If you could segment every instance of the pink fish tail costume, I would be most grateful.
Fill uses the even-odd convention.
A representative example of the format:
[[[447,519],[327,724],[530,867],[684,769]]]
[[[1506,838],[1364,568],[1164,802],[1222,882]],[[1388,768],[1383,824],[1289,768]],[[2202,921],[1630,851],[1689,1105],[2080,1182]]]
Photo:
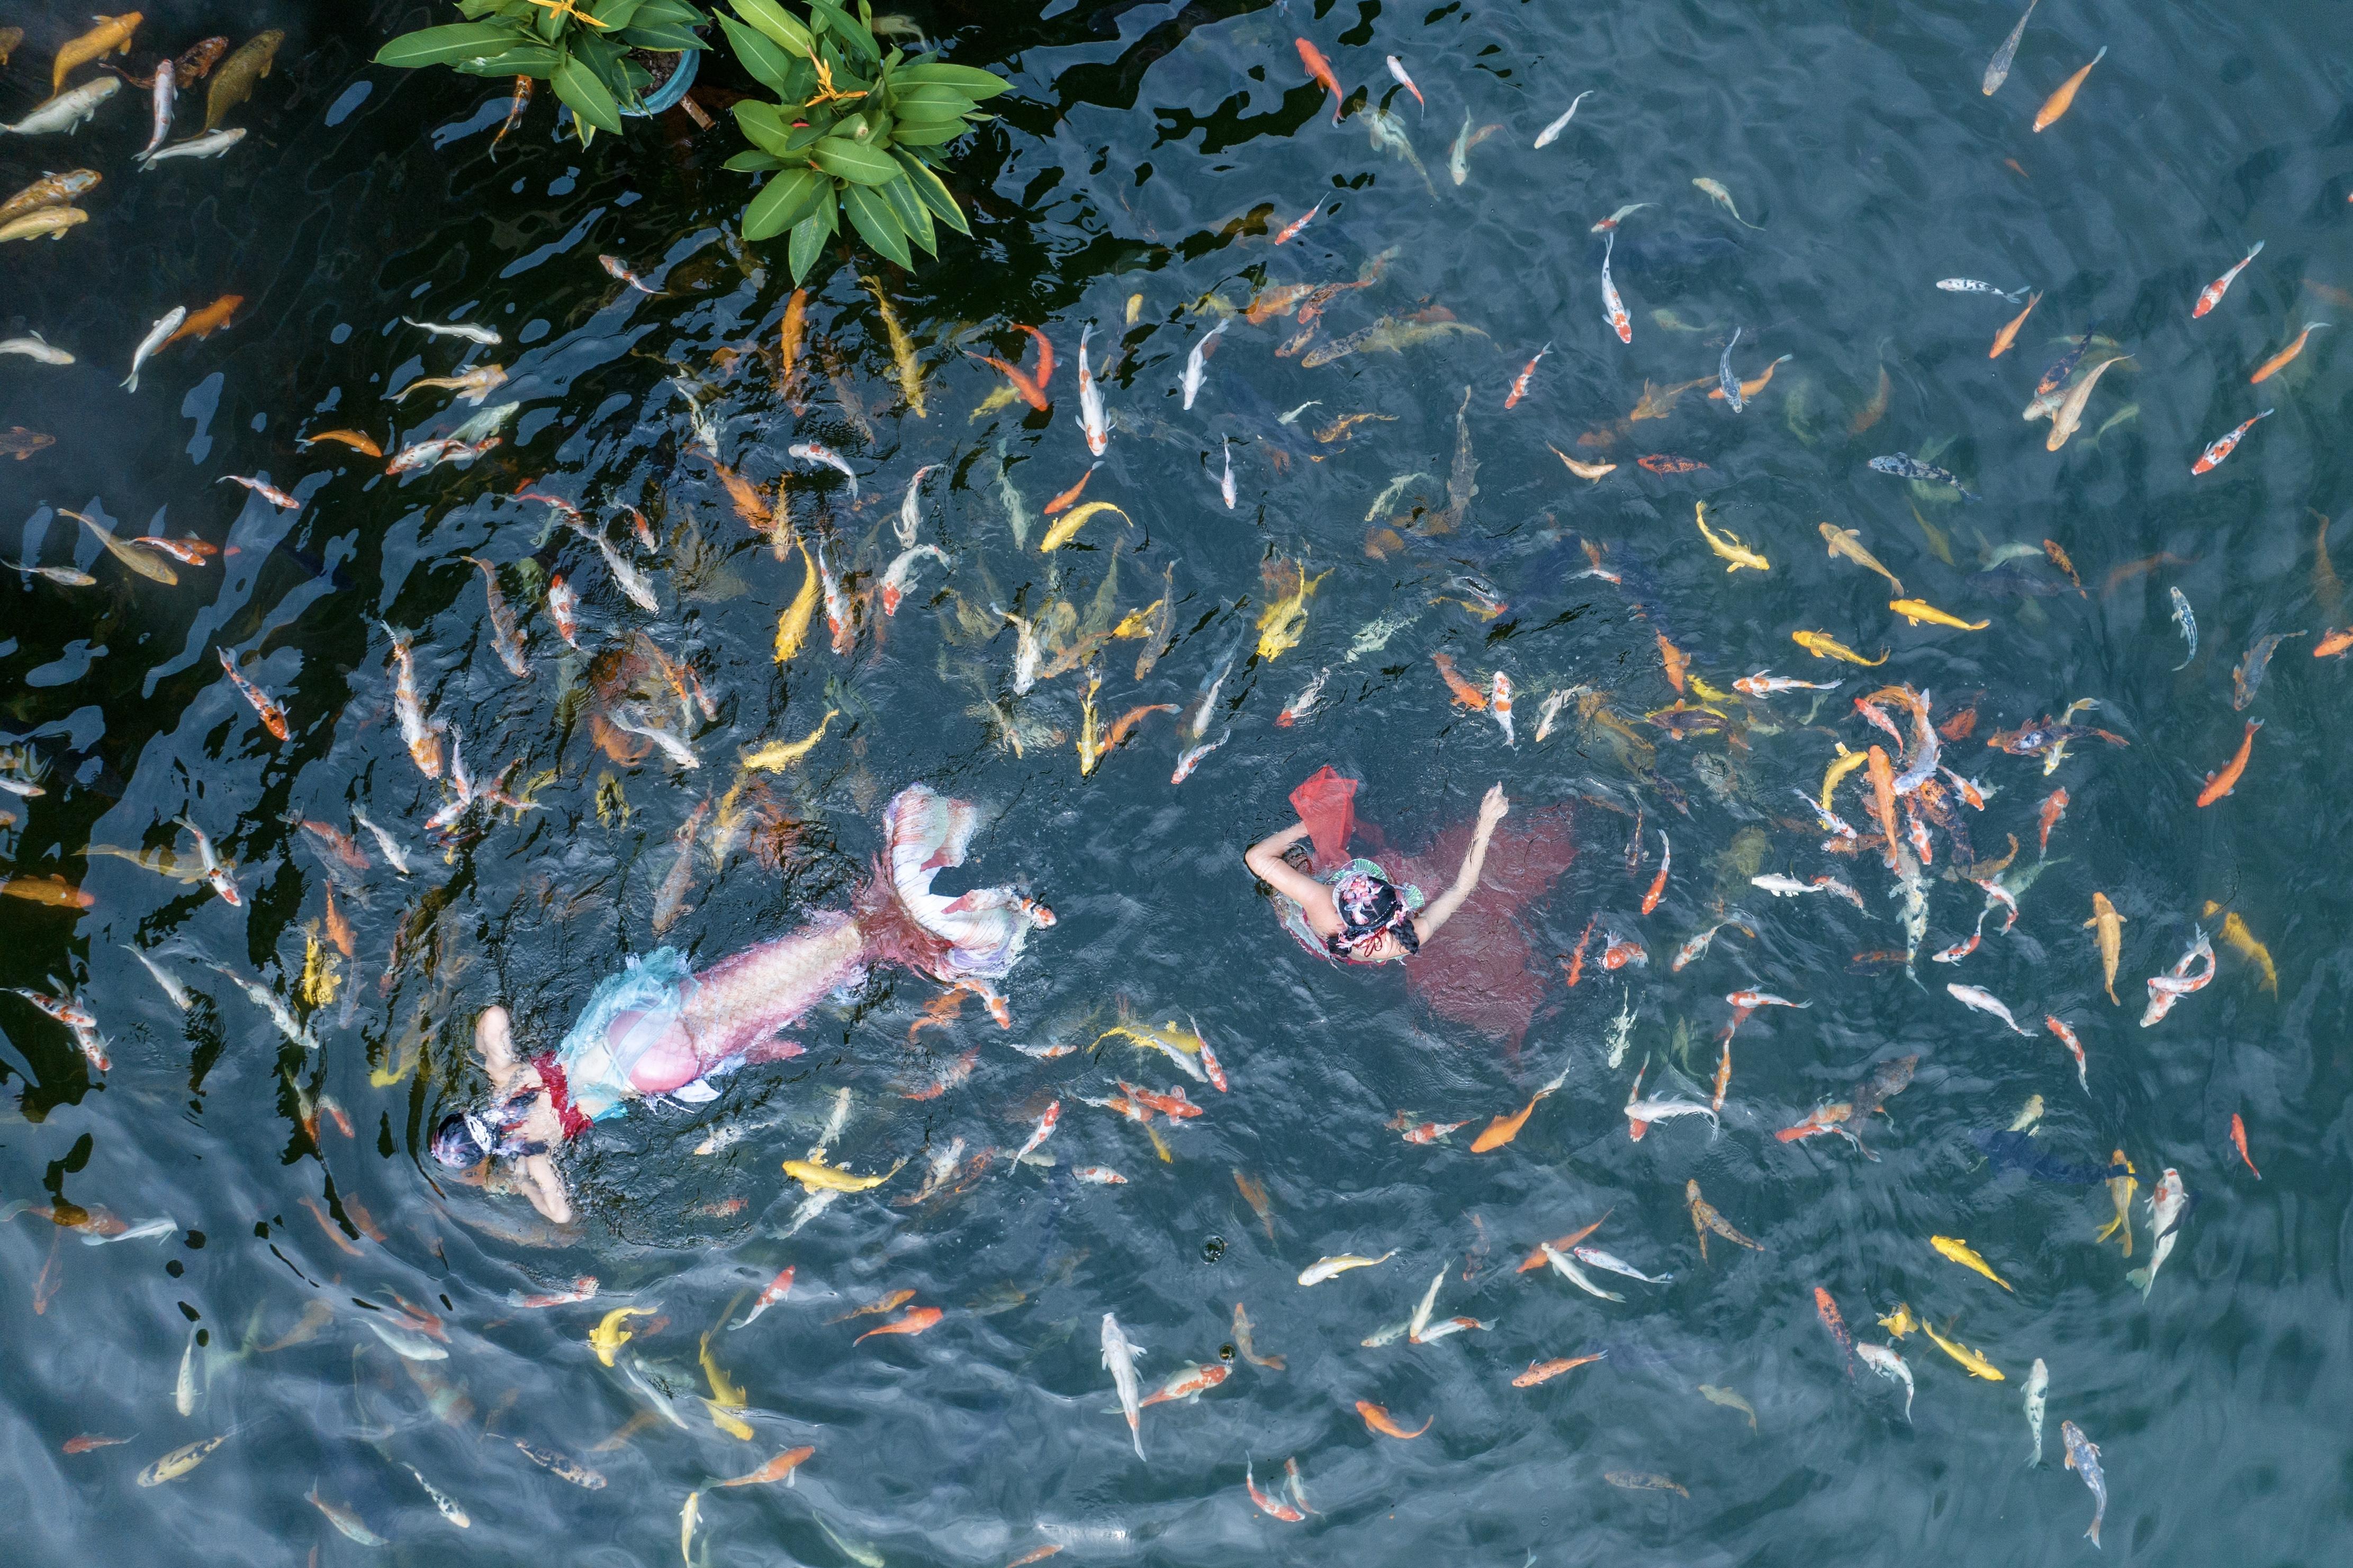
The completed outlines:
[[[744,1065],[797,1056],[805,1047],[781,1036],[817,1003],[858,983],[874,963],[894,963],[978,993],[1002,1009],[991,983],[1010,973],[1031,930],[1054,923],[1051,911],[1007,887],[978,888],[949,899],[930,890],[938,871],[960,865],[982,818],[977,807],[916,784],[893,797],[882,816],[886,849],[848,911],[824,911],[790,934],[754,945],[696,973],[674,948],[631,959],[625,973],[603,981],[556,1052],[535,1064],[571,1135],[621,1110],[631,1099],[669,1095],[693,1101],[715,1097],[707,1081]]]

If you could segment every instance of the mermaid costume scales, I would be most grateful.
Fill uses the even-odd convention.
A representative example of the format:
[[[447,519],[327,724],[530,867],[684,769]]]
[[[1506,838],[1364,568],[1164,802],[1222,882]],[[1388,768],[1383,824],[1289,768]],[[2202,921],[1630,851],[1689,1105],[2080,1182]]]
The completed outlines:
[[[799,1054],[804,1047],[779,1036],[818,1001],[857,984],[874,963],[894,963],[981,994],[1001,1013],[1002,1004],[990,983],[1010,973],[1031,929],[1053,923],[1052,912],[1008,888],[979,888],[949,899],[931,891],[938,871],[960,865],[981,820],[977,807],[916,784],[896,795],[883,814],[885,849],[849,912],[823,911],[791,934],[746,949],[696,974],[678,950],[666,947],[630,960],[624,973],[603,981],[556,1052],[535,1062],[570,1135],[623,1110],[628,1100],[663,1092],[691,1103],[716,1097],[708,1080],[744,1065]],[[699,1068],[682,1082],[649,1086],[639,1069],[652,1057],[675,1063],[683,1047]]]

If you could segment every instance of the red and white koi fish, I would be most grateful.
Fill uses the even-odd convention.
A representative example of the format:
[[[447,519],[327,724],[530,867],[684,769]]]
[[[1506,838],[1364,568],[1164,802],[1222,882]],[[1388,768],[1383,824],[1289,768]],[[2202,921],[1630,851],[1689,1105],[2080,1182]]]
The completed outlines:
[[[1778,1006],[1800,1010],[1811,1007],[1810,1002],[1793,1002],[1774,994],[1753,989],[1745,989],[1726,994],[1725,1000],[1735,1008],[1748,1011],[1766,1006]]]
[[[1641,966],[1647,963],[1647,952],[1638,939],[1605,931],[1606,942],[1601,957],[1603,968],[1613,971],[1629,966]]]
[[[2194,928],[2194,942],[2168,974],[2152,977],[2147,983],[2150,998],[2140,1023],[2145,1028],[2161,1020],[2182,996],[2202,990],[2212,980],[2215,971],[2215,953],[2202,929]],[[2194,974],[2190,971],[2202,961],[2203,968]]]
[[[843,474],[849,481],[852,500],[859,495],[859,481],[855,471],[841,455],[819,442],[799,442],[787,447],[788,455],[804,461],[828,466]]]
[[[1091,322],[1082,330],[1078,365],[1081,406],[1080,424],[1092,454],[1100,458],[1107,448],[1110,431],[1102,392],[1090,369],[1089,344],[1092,328]]]
[[[833,571],[827,560],[823,542],[816,549],[815,559],[823,592],[823,602],[833,650],[839,656],[847,656],[855,647],[856,629],[850,598],[839,574]]]
[[[287,717],[282,708],[262,689],[239,673],[231,656],[226,648],[216,648],[222,667],[235,686],[255,710],[263,727],[280,742],[289,741],[290,731]]]
[[[277,507],[291,510],[299,510],[303,503],[291,496],[262,480],[234,475],[225,475],[215,482],[236,482]]]
[[[1468,1121],[1451,1123],[1428,1121],[1402,1130],[1401,1138],[1409,1143],[1425,1145],[1446,1141],[1452,1131],[1469,1124]]]
[[[1550,351],[1552,344],[1548,341],[1529,362],[1513,383],[1504,405],[1507,410],[1513,408],[1525,395],[1538,363]]]
[[[52,995],[26,988],[7,987],[69,1030],[93,1070],[103,1073],[111,1069],[111,1060],[102,1037],[99,1034],[95,1018],[69,994]],[[112,1231],[122,1234],[126,1229],[121,1221],[112,1220]]]
[[[1616,210],[1613,214],[1593,225],[1590,232],[1608,232],[1615,229],[1622,220],[1633,212],[1655,205],[1645,202],[1624,205]]]
[[[527,1294],[518,1291],[509,1293],[510,1306],[519,1310],[540,1310],[575,1304],[595,1299],[599,1288],[596,1277],[584,1275],[576,1279],[568,1289],[540,1294]]]
[[[1173,1375],[1153,1394],[1142,1400],[1139,1408],[1164,1403],[1194,1399],[1203,1393],[1222,1384],[1230,1373],[1230,1368],[1222,1363],[1187,1366]]]
[[[2265,242],[2259,240],[2241,261],[2207,286],[2198,296],[2192,310],[2192,319],[2202,318],[2218,305],[2235,279],[2263,250]]]
[[[1781,678],[1762,671],[1734,681],[1734,689],[1744,695],[1758,698],[1795,689],[1835,690],[1841,682],[1810,682],[1789,678]]]
[[[191,536],[184,536],[176,539],[162,536],[141,536],[128,541],[131,544],[147,547],[165,553],[185,564],[195,566],[205,565],[220,553],[219,547]]]
[[[209,837],[188,817],[182,816],[174,819],[195,837],[199,861],[204,877],[220,898],[233,907],[242,907],[242,899],[234,879],[234,866],[219,858]]]
[[[1630,344],[1632,335],[1630,319],[1611,279],[1609,268],[1611,253],[1614,248],[1614,228],[1609,234],[1605,246],[1605,257],[1601,270],[1601,280],[1605,309],[1605,318],[1622,343]]]
[[[416,683],[411,641],[407,634],[386,627],[395,672],[394,706],[400,731],[415,763],[428,779],[438,781],[443,775],[443,761],[439,724],[427,724]]]
[[[1287,1522],[1302,1522],[1307,1516],[1298,1509],[1270,1496],[1256,1487],[1250,1461],[1246,1460],[1246,1489],[1254,1505],[1270,1517]],[[1303,48],[1309,47],[1303,42]]]
[[[494,565],[483,558],[470,555],[463,558],[476,565],[485,577],[487,612],[491,624],[492,646],[501,662],[517,679],[528,679],[532,670],[515,615],[504,597]]]
[[[1300,216],[1287,225],[1276,234],[1272,244],[1279,246],[1286,243],[1303,230],[1323,209],[1320,202]]]
[[[1813,795],[1801,788],[1793,788],[1792,793],[1804,803],[1816,816],[1819,824],[1824,831],[1831,836],[1830,843],[1854,843],[1860,838],[1857,830],[1822,805]]]
[[[1661,830],[1662,854],[1661,866],[1641,905],[1641,913],[1647,916],[1654,911],[1662,899],[1669,878],[1672,858],[1672,845],[1667,834]]]
[[[764,1288],[744,1317],[729,1327],[739,1330],[747,1326],[771,1306],[784,1300],[794,1283],[795,1268],[788,1266],[783,1269]]]
[[[1736,917],[1729,917],[1704,929],[1688,940],[1678,951],[1671,964],[1671,973],[1679,973],[1689,964],[1695,962],[1706,953],[1715,934],[1727,924],[1754,936],[1754,929]]]
[[[2067,791],[2063,787],[2055,790],[2042,803],[2038,816],[2040,830],[2040,849],[2047,855],[2048,843],[2051,833],[2063,816],[2070,798]]]
[[[1278,714],[1275,722],[1278,727],[1291,727],[1312,713],[1326,683],[1330,671],[1327,666]]]
[[[427,469],[450,462],[470,462],[501,445],[503,438],[493,434],[475,444],[451,437],[443,437],[427,440],[401,450],[387,461],[385,474],[392,476]]]
[[[1045,1142],[1054,1131],[1059,1121],[1060,1103],[1059,1099],[1051,1103],[1040,1118],[1036,1127],[1014,1157],[1014,1163],[1018,1164]]]
[[[560,637],[568,646],[577,649],[579,595],[562,573],[552,575],[547,595],[548,606]]]
[[[1493,674],[1488,707],[1491,714],[1505,736],[1507,746],[1516,747],[1513,721],[1513,685],[1505,674],[1499,669]]]
[[[618,257],[608,254],[600,254],[597,258],[603,268],[614,279],[649,295],[656,295],[659,291],[649,285],[628,268]]]
[[[2217,467],[2230,456],[2255,423],[2274,413],[2276,409],[2265,409],[2209,445],[2191,468],[2193,476],[2208,472]]]
[[[2080,1085],[2088,1094],[2087,1061],[2084,1048],[2078,1037],[2070,1026],[2055,1016],[2046,1015],[2045,1025],[2072,1053],[2078,1069]]]
[[[886,572],[879,591],[883,613],[886,618],[893,616],[912,583],[914,573],[926,558],[936,559],[945,567],[952,564],[950,557],[939,547],[927,544],[916,544],[903,551],[894,559]]]
[[[1113,1170],[1105,1167],[1091,1165],[1074,1168],[1072,1174],[1079,1181],[1091,1184],[1127,1184],[1127,1178]]]
[[[1181,784],[1208,753],[1222,746],[1230,737],[1230,729],[1225,735],[1221,735],[1217,741],[1206,742],[1185,751],[1180,755],[1171,777],[1172,784]]]

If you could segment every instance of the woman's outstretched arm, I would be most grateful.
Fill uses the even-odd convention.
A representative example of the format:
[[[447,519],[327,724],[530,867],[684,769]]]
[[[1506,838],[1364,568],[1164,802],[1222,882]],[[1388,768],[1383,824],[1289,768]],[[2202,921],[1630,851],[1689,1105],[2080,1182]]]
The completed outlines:
[[[1311,929],[1322,935],[1339,929],[1338,917],[1326,889],[1314,878],[1296,869],[1282,858],[1282,849],[1309,837],[1311,829],[1303,823],[1297,823],[1252,846],[1245,855],[1246,865],[1259,878],[1302,907]]]
[[[1477,886],[1494,826],[1507,814],[1509,803],[1499,783],[1490,788],[1482,802],[1476,828],[1452,886],[1415,917],[1416,936],[1425,943],[1447,922]]]

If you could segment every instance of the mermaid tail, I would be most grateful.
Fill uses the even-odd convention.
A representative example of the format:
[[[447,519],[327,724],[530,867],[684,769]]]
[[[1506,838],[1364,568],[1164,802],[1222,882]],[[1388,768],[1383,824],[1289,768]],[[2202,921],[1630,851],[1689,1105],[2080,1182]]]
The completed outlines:
[[[887,858],[855,899],[853,912],[822,911],[792,934],[759,943],[694,974],[678,951],[667,947],[631,961],[623,973],[603,981],[555,1055],[573,1106],[592,1121],[616,1113],[632,1098],[670,1093],[694,1099],[693,1085],[737,1066],[799,1054],[802,1047],[778,1037],[825,996],[858,983],[870,963],[894,962],[978,992],[1002,1008],[988,983],[1010,972],[1032,927],[1052,924],[1052,913],[1007,888],[982,888],[951,899],[930,891],[938,870],[959,865],[980,820],[976,807],[917,784],[893,798],[883,816]]]

